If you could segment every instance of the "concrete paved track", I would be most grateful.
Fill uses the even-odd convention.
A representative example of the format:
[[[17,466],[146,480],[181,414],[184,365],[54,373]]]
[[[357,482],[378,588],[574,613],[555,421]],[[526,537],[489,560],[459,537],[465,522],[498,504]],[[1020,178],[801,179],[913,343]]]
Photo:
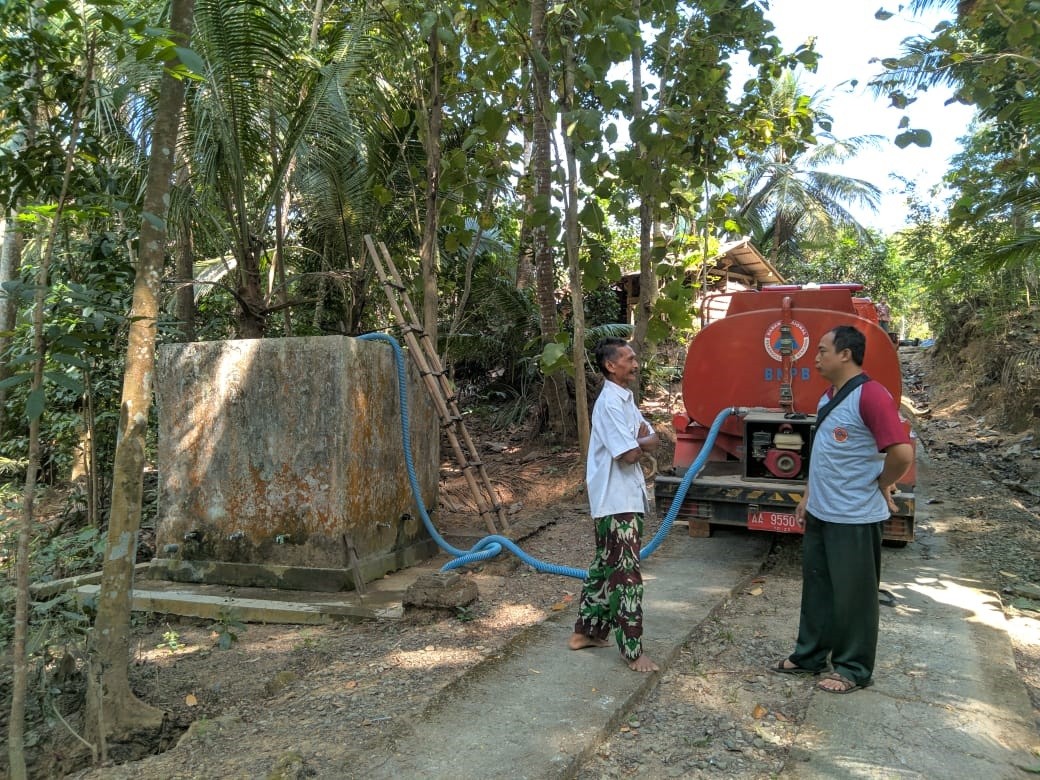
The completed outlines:
[[[920,538],[903,550],[885,548],[882,586],[894,596],[893,605],[883,608],[876,685],[846,697],[815,692],[800,737],[782,777],[804,780],[847,778],[1026,778],[1023,766],[1036,766],[1037,728],[1028,696],[1016,672],[1005,618],[997,597],[966,576],[942,535],[942,518],[927,516],[927,463],[923,463],[918,492]],[[584,758],[615,729],[660,677],[626,672],[613,647],[571,654],[565,647],[575,615],[566,611],[526,633],[505,655],[480,666],[446,692],[371,778],[566,778],[575,776]],[[645,564],[646,652],[664,668],[674,661],[683,643],[716,606],[758,572],[770,544],[769,536],[718,533],[710,542],[688,538],[679,527]]]

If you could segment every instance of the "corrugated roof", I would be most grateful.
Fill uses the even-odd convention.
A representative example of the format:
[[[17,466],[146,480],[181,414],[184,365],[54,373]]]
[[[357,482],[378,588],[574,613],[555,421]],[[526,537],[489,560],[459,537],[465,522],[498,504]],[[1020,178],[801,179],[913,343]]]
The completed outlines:
[[[736,277],[738,281],[746,281],[751,286],[759,287],[769,284],[783,284],[787,281],[777,270],[754,246],[748,236],[721,246],[718,253],[712,260],[708,269],[709,275],[723,276],[728,273],[730,277]],[[637,278],[641,275],[639,270],[622,274],[622,279]]]
[[[786,281],[777,270],[751,243],[750,238],[746,237],[721,246],[718,254],[714,260],[714,267],[721,272],[727,271],[751,277],[759,286],[767,284],[782,284]]]

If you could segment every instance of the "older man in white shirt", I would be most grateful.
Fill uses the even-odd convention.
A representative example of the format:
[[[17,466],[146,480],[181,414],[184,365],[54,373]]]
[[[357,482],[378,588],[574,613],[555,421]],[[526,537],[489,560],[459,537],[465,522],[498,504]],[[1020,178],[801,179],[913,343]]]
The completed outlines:
[[[594,407],[586,472],[586,480],[591,512],[595,524],[596,554],[584,583],[579,603],[578,618],[568,645],[572,650],[608,646],[611,630],[622,656],[631,669],[642,672],[656,672],[659,667],[642,652],[642,601],[643,591],[639,555],[648,500],[643,473],[638,461],[643,453],[657,450],[657,435],[638,409],[628,387],[638,373],[638,360],[634,351],[623,339],[609,338],[601,341],[595,348],[596,363],[606,380]]]

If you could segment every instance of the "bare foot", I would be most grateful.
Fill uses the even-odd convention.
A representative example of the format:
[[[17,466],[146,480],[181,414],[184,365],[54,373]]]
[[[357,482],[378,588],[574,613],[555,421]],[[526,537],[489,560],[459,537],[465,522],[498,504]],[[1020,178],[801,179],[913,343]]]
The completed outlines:
[[[610,643],[608,639],[598,639],[579,633],[573,633],[568,642],[568,647],[573,650],[577,650],[592,647],[607,647]]]
[[[630,669],[641,672],[654,672],[659,671],[659,667],[650,659],[644,654],[634,660],[629,662],[628,663]]]

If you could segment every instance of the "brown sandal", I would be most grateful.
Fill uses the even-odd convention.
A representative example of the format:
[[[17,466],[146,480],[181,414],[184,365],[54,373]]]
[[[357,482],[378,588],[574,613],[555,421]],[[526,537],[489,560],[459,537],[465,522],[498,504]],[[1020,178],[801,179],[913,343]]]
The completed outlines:
[[[815,671],[795,665],[789,667],[785,665],[791,658],[785,658],[778,661],[775,666],[768,667],[770,671],[782,674],[797,675],[815,675],[820,673],[820,671]]]
[[[821,681],[814,686],[819,690],[827,693],[838,694],[846,694],[869,687],[873,684],[873,680],[869,679],[862,683],[858,684],[851,680],[836,672],[822,676]],[[823,680],[830,680],[838,682],[843,687],[837,688],[830,688],[822,685]]]

